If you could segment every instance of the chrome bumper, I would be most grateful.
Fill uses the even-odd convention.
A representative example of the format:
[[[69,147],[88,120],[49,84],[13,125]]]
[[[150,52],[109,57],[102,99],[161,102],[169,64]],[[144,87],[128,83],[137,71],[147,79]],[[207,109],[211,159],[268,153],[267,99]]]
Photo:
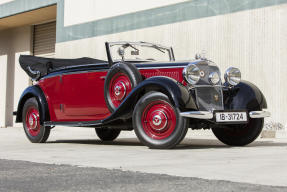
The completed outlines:
[[[183,117],[192,118],[200,119],[204,119],[208,120],[209,119],[213,119],[214,115],[213,116],[213,112],[207,111],[191,111],[187,112],[182,112],[179,114]],[[261,118],[270,117],[271,115],[271,113],[263,110],[264,111],[253,111],[249,112],[249,117],[252,118]]]
[[[188,112],[182,112],[179,114],[183,117],[193,118],[200,119],[213,119],[213,113],[209,111],[190,111]]]
[[[271,115],[271,113],[267,111],[263,111],[265,110],[261,111],[253,111],[249,112],[250,119],[251,118],[261,118],[270,117]]]

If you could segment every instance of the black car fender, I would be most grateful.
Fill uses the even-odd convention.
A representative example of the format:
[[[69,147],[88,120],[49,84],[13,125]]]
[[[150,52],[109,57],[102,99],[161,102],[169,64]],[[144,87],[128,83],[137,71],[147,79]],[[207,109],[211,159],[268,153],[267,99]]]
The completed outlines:
[[[197,108],[194,100],[189,93],[188,89],[184,86],[172,78],[160,76],[155,76],[157,77],[152,77],[145,80],[138,84],[132,91],[125,99],[119,107],[113,112],[111,116],[110,116],[102,122],[105,123],[118,119],[126,119],[130,117],[134,107],[137,102],[140,98],[142,96],[146,93],[152,91],[158,91],[163,93],[167,95],[174,106],[178,108],[182,111],[185,111],[187,106],[191,109],[196,110]]]
[[[48,104],[44,94],[41,88],[37,85],[33,85],[25,89],[20,98],[19,103],[18,101],[18,106],[16,114],[16,123],[21,122],[22,122],[22,113],[25,102],[30,98],[35,97],[39,105],[40,121],[40,123],[42,126],[45,121],[49,121],[50,119]]]
[[[258,87],[251,83],[247,81],[241,81],[239,84],[231,88],[224,90],[224,107],[225,109],[234,110],[249,110],[247,111],[256,110],[261,110],[265,108],[267,108],[267,103],[265,97]]]

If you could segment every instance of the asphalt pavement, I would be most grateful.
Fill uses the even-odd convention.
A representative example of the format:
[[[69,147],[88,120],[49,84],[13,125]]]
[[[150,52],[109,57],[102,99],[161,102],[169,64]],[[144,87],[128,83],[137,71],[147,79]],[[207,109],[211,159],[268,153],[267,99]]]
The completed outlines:
[[[188,190],[201,191],[287,191],[287,139],[258,139],[253,143],[245,147],[229,147],[219,142],[210,131],[189,131],[187,137],[175,150],[152,150],[144,146],[138,141],[133,132],[123,132],[118,139],[113,142],[102,142],[97,138],[94,129],[60,127],[52,130],[51,135],[47,143],[43,144],[31,144],[24,135],[22,128],[0,128],[0,191],[132,191],[184,191]]]
[[[31,192],[44,192],[49,191],[53,192],[60,191],[75,191],[80,192],[93,191],[132,192],[137,191],[144,192],[157,191],[184,192],[188,191],[209,192],[251,191],[271,192],[287,191],[287,187],[276,187],[224,181],[200,179],[198,178],[178,177],[160,174],[153,174],[116,170],[112,170],[101,168],[87,168],[64,165],[41,164],[22,161],[4,160],[0,160],[0,191],[7,192],[16,192],[20,191]]]

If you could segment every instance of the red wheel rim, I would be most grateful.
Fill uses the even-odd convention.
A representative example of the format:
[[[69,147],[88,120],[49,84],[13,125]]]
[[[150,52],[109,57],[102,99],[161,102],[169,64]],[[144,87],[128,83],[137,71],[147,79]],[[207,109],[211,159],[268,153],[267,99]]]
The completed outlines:
[[[157,140],[161,140],[166,138],[170,136],[174,130],[176,126],[176,114],[172,106],[167,102],[162,100],[158,100],[151,103],[145,108],[143,113],[142,114],[141,120],[143,128],[146,134],[150,137]]]
[[[111,82],[109,88],[109,93],[112,104],[116,107],[118,107],[129,93],[130,93],[132,89],[132,85],[130,80],[128,76],[126,74],[122,73],[117,73],[111,80]]]
[[[40,122],[38,109],[37,109],[34,107],[29,107],[26,114],[26,118],[25,120],[26,126],[28,131],[31,136],[37,136],[40,132]]]

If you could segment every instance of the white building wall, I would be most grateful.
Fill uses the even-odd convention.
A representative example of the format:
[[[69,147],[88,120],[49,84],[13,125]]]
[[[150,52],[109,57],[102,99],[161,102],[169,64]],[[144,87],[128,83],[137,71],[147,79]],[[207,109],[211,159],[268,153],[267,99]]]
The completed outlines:
[[[0,0],[0,4],[9,3],[7,2],[15,1],[13,0]]]
[[[187,21],[125,32],[72,41],[60,43],[56,43],[56,57],[64,57],[73,58],[86,56],[106,59],[104,41],[120,41],[124,40],[135,41],[145,41],[158,43],[166,45],[170,45],[174,47],[176,59],[192,59],[196,53],[202,50],[207,50],[208,56],[219,65],[223,74],[227,67],[232,66],[239,67],[242,72],[242,78],[252,82],[258,86],[263,92],[266,97],[269,109],[272,113],[272,118],[267,120],[286,124],[287,121],[285,117],[287,114],[285,110],[287,108],[286,97],[287,91],[283,88],[287,79],[283,72],[286,71],[286,52],[287,48],[286,37],[287,4],[274,6],[222,15]],[[67,25],[72,24],[72,20],[76,19],[78,22],[83,22],[85,18],[89,21],[83,14],[82,19],[77,20],[80,15],[66,14],[65,23]],[[69,0],[64,2],[69,5]]]
[[[144,10],[159,7],[165,6],[186,1],[189,0],[155,0],[157,1],[151,0],[147,1],[143,0],[104,0],[106,1],[100,0],[84,0],[80,4],[78,0],[66,0],[65,2],[64,21],[64,25],[67,26],[83,23],[96,20],[117,16],[125,14]],[[83,10],[85,11],[78,11]]]
[[[281,76],[280,81],[281,88],[280,86],[281,91],[279,97],[279,103],[282,103],[281,109],[279,113],[281,113],[281,119],[285,118],[286,119],[287,114],[286,110],[287,104],[287,93],[286,89],[287,75],[287,22],[283,22],[287,20],[287,13],[286,9],[284,12],[282,9],[281,14],[281,22],[282,22],[280,27],[281,32],[280,49],[280,56],[281,60],[280,67],[280,72]],[[284,123],[285,129],[287,129],[287,120],[285,120]],[[284,90],[285,88],[285,92]]]
[[[10,126],[14,125],[14,120],[12,115],[13,111],[17,111],[17,106],[20,96],[25,88],[29,85],[29,78],[21,68],[18,61],[20,54],[30,54],[31,46],[31,26],[27,26],[13,29],[8,31],[2,31],[0,34],[0,71],[0,86],[1,90],[0,95],[0,127]]]
[[[32,47],[31,43],[32,43],[31,37],[32,39],[32,28],[31,26],[27,26],[25,27],[17,28],[13,30],[12,53],[11,51],[11,53],[14,57],[14,79],[13,96],[14,94],[13,101],[10,103],[13,103],[13,111],[17,111],[17,110],[19,99],[25,88],[26,89],[31,83],[31,82],[28,76],[21,67],[19,63],[19,58],[21,54],[26,55],[30,55],[31,53]],[[15,124],[15,119],[13,119],[13,123],[14,126]],[[9,123],[10,126],[12,123],[10,122]]]
[[[6,126],[6,94],[7,72],[7,67],[8,55],[9,49],[6,49],[9,47],[8,44],[9,33],[4,32],[0,32],[0,43],[1,41],[0,48],[0,91],[0,128]]]

